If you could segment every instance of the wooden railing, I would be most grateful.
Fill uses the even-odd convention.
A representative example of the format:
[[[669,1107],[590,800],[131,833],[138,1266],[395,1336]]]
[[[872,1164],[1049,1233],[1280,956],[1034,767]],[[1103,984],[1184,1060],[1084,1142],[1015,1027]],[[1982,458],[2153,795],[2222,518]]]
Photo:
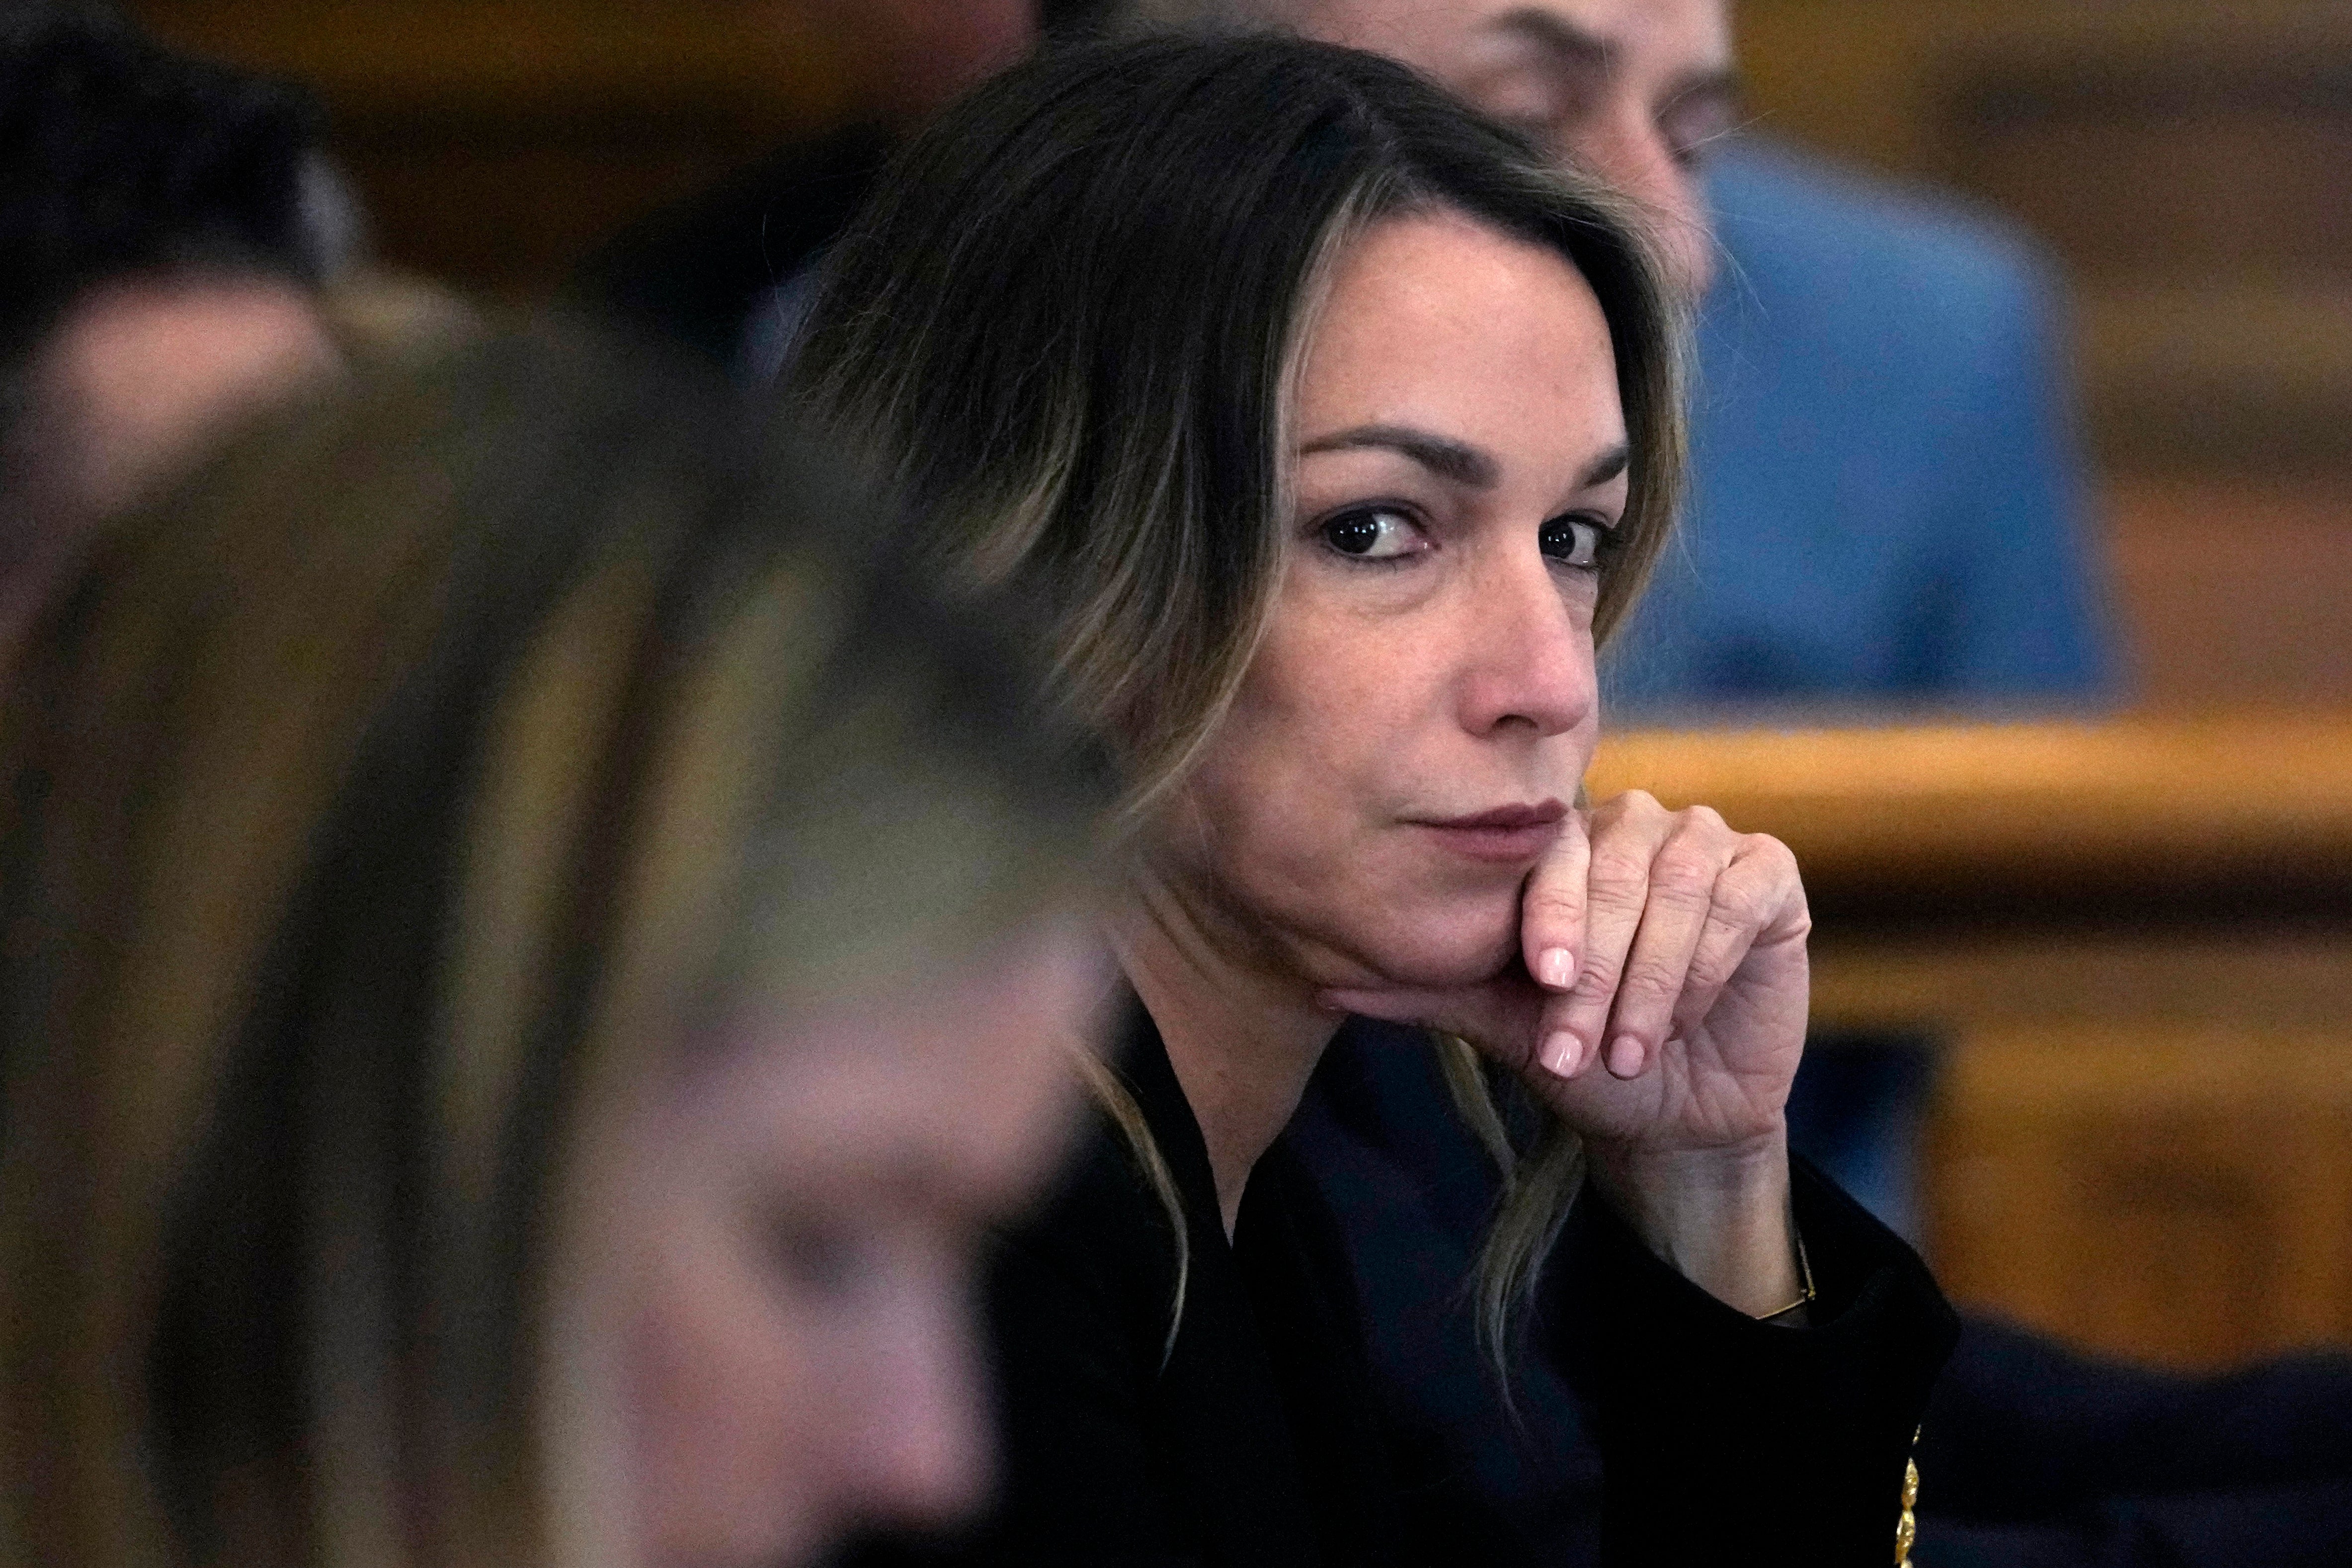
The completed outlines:
[[[1824,1026],[1924,1029],[1943,1047],[1922,1193],[1930,1257],[1955,1296],[2101,1349],[2184,1365],[2213,1365],[2289,1345],[2352,1339],[2352,714],[2113,723],[1625,733],[1607,742],[1591,779],[1596,795],[1643,786],[1671,804],[1710,803],[1738,826],[1779,835],[1799,853],[1817,910],[1815,1017]]]
[[[2143,720],[2097,723],[1625,732],[1606,742],[1591,779],[1596,795],[1642,786],[1676,805],[1703,800],[1745,828],[1775,833],[1796,850],[1816,889],[1833,896],[1914,897],[1922,914],[1952,891],[2105,897],[2137,889],[2151,892],[2243,879],[2321,898],[2352,891],[2352,715],[2282,715],[2220,720]]]

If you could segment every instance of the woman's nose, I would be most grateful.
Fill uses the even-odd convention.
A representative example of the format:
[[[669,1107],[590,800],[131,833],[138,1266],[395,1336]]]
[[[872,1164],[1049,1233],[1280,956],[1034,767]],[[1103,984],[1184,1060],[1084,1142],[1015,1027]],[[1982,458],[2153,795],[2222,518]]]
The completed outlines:
[[[1545,737],[1568,732],[1583,724],[1596,710],[1598,692],[1590,616],[1577,612],[1563,595],[1557,569],[1533,547],[1477,578],[1461,610],[1465,670],[1462,720],[1465,728],[1480,737],[1517,727]]]

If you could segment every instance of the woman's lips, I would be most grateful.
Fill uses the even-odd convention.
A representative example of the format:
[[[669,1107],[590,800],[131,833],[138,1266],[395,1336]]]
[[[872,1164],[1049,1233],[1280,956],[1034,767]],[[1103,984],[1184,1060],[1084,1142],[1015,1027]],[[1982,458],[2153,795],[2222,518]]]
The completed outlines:
[[[1450,851],[1473,859],[1503,864],[1528,864],[1541,857],[1558,840],[1568,810],[1561,802],[1551,800],[1530,805],[1509,805],[1459,817],[1411,819],[1412,825],[1427,831]]]

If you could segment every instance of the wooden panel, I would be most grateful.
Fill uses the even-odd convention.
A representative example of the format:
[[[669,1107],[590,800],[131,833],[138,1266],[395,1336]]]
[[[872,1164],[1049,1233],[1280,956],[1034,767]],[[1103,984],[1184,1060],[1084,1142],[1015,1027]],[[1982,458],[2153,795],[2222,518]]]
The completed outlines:
[[[2350,274],[2305,280],[2221,278],[2187,283],[2095,280],[2077,297],[2074,318],[2078,360],[2092,444],[2113,468],[2133,473],[2213,472],[2249,485],[2257,500],[2283,476],[2327,476],[2339,497],[2352,493],[2352,282]],[[2352,559],[2352,527],[2339,531],[2328,552],[2338,560]]]
[[[1944,1077],[1929,1121],[1922,1202],[1929,1258],[1954,1297],[2101,1351],[2184,1367],[2211,1367],[2294,1345],[2352,1342],[2352,715],[2276,715],[2224,721],[1618,735],[1592,777],[1596,794],[1641,783],[1672,802],[1709,801],[1740,826],[1777,833],[1797,847],[1816,900],[1814,1021],[1829,1030],[1924,1032],[1943,1046]]]
[[[2333,0],[2134,0],[2128,5],[2053,5],[2046,0],[1948,0],[1930,5],[1913,0],[1741,0],[1737,8],[1742,67],[1758,124],[1888,173],[1948,180],[1954,175],[1953,127],[1981,100],[1989,66],[2032,80],[2074,79],[2096,69],[2141,69],[2168,62],[2343,60],[2352,52],[2352,8]]]
[[[2071,930],[1893,942],[1851,927],[1826,931],[1815,944],[1815,1019],[1827,1028],[1924,1028],[1944,1045],[1942,1081],[1928,1122],[1922,1196],[1927,1254],[1954,1298],[2099,1351],[2175,1365],[2210,1368],[2293,1345],[2352,1342],[2352,929],[2265,931],[2210,923],[2164,934]]]
[[[2136,651],[2136,688],[2144,705],[2174,710],[2283,701],[2352,708],[2352,484],[2172,474],[2120,480],[2111,486],[2106,507],[2109,557],[2127,646]],[[2352,416],[2336,427],[2336,439],[2352,442]],[[2352,369],[2352,320],[2347,320],[2345,353]]]
[[[1928,1246],[1940,1277],[1956,1299],[1998,1310],[2090,1348],[2182,1366],[2217,1366],[2263,1352],[2327,1341],[2352,1342],[2352,1036],[2288,1036],[2226,1026],[2123,1031],[2078,1026],[2068,1032],[2035,1027],[1968,1034],[1956,1042],[1932,1137]]]
[[[667,6],[619,0],[342,0],[331,4],[255,4],[253,0],[148,0],[134,8],[163,37],[184,47],[313,85],[330,108],[334,148],[357,186],[385,259],[444,279],[513,296],[551,289],[591,247],[632,218],[704,187],[786,140],[853,113],[867,86],[852,44],[820,6],[770,0]]]
[[[444,119],[426,122],[371,121],[346,116],[337,140],[338,157],[360,193],[381,258],[394,267],[512,300],[542,296],[554,289],[593,247],[638,217],[707,187],[766,150],[770,141],[678,124],[576,126],[569,131],[492,121],[472,124]]]
[[[2102,928],[1889,934],[1875,929],[1840,923],[1817,932],[1812,944],[1815,1018],[1829,1027],[1862,1031],[1923,1026],[1949,1038],[2042,1027],[2071,1039],[2086,1027],[2121,1026],[2158,1030],[2227,1025],[2295,1035],[2352,1034],[2352,924],[2318,926],[2200,922],[2168,931]]]
[[[2352,190],[2340,176],[2352,153],[2352,34],[2316,41],[2298,30],[2270,35],[2241,29],[2235,38],[2208,37],[2159,49],[2077,47],[2053,62],[2046,48],[2012,60],[1981,54],[1946,95],[1937,136],[1948,177],[2009,207],[2088,274],[2342,272],[2352,264]]]

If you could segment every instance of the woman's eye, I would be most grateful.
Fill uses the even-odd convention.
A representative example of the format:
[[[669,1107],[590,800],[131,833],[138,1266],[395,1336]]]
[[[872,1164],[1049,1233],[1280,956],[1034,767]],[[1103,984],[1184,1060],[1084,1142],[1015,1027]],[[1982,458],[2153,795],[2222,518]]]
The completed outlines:
[[[1393,510],[1370,509],[1341,514],[1326,523],[1322,531],[1326,542],[1339,553],[1357,559],[1393,559],[1417,552],[1425,546],[1418,528],[1403,514]]]
[[[1603,531],[1596,523],[1575,518],[1559,518],[1548,521],[1540,528],[1539,547],[1546,556],[1563,565],[1588,569],[1598,564]]]

